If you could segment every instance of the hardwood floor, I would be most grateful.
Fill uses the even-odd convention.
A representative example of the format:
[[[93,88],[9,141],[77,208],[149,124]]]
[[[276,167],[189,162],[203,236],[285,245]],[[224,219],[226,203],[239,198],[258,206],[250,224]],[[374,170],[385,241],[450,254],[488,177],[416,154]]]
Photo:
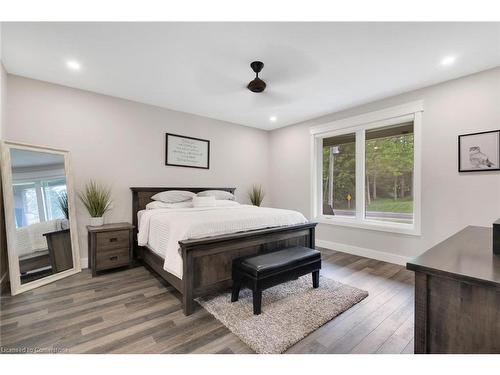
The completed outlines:
[[[187,317],[182,314],[180,294],[171,287],[166,286],[143,266],[137,268],[115,272],[92,278],[89,270],[57,282],[17,296],[2,296],[0,316],[0,345],[3,352],[135,353],[253,353],[246,345],[207,312],[198,306],[194,314]],[[289,349],[286,353],[413,353],[413,273],[401,266],[324,249],[322,275],[368,291],[370,296],[329,322]]]

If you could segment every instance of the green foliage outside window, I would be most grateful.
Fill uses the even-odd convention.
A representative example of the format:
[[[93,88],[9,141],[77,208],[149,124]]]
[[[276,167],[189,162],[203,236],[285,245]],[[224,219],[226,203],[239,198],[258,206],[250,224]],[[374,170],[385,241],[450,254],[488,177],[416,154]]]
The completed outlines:
[[[414,137],[412,133],[380,138],[367,139],[365,143],[365,203],[368,211],[412,213],[413,185],[413,149]],[[336,145],[336,152],[334,156],[333,187],[333,209],[342,210],[348,209],[347,195],[351,195],[352,199],[350,206],[351,211],[355,209],[356,174],[355,167],[355,142]],[[329,205],[329,175],[331,146],[324,146],[323,151],[323,205]]]

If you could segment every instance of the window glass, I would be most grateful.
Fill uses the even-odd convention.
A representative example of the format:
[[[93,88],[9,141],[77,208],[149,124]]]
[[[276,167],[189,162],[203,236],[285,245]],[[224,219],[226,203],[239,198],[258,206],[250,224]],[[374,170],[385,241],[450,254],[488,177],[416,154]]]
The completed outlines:
[[[58,180],[44,181],[42,182],[44,199],[45,204],[46,216],[48,220],[61,219],[65,218],[65,215],[63,211],[59,202],[60,198],[66,194],[66,183],[65,179],[56,179]]]
[[[407,123],[393,126],[367,130],[365,134],[365,219],[412,224],[413,220],[413,186],[414,144],[413,123]]]
[[[356,186],[355,133],[343,135],[323,139],[323,169],[322,173],[323,191],[323,215],[332,215],[354,217],[356,214]]]
[[[64,197],[66,193],[66,183],[65,178],[56,178],[58,179],[38,180],[32,182],[20,183],[13,183],[15,215],[16,228],[20,228],[41,222],[65,218],[65,214],[61,208],[60,199]]]
[[[27,183],[23,184],[18,184],[14,185],[14,206],[16,227],[19,228],[40,222],[40,217],[38,209],[38,203],[36,187],[35,183]]]

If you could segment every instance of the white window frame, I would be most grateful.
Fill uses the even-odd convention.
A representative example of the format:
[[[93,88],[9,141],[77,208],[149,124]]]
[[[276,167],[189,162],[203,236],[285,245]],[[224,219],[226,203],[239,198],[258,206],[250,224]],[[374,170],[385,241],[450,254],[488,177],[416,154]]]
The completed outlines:
[[[49,218],[50,214],[53,214],[50,209],[47,205],[49,203],[46,194],[44,187],[44,183],[51,182],[57,180],[63,180],[65,184],[65,175],[61,176],[55,177],[28,178],[17,180],[12,183],[13,188],[14,192],[16,187],[26,183],[29,183],[34,185],[37,203],[38,215],[39,221],[43,222],[51,220],[56,220],[53,218]]]
[[[421,134],[423,107],[423,100],[409,103],[389,108],[316,126],[310,129],[311,139],[311,211],[313,220],[320,223],[405,234],[420,236],[421,234]],[[365,218],[365,132],[371,129],[403,123],[413,121],[414,127],[414,165],[413,188],[413,215],[414,219],[412,224],[384,222]],[[331,137],[351,133],[356,133],[356,217],[325,215],[322,212],[322,178],[323,156],[322,143],[323,138]]]

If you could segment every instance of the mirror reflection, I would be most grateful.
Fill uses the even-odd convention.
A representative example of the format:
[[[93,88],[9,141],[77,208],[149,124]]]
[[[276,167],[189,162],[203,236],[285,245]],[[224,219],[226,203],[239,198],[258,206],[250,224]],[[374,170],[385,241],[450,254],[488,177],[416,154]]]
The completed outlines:
[[[15,251],[18,257],[21,283],[22,284],[73,268],[72,251],[70,232],[64,155],[11,148],[10,150],[13,194],[14,198],[13,202],[15,222]]]

